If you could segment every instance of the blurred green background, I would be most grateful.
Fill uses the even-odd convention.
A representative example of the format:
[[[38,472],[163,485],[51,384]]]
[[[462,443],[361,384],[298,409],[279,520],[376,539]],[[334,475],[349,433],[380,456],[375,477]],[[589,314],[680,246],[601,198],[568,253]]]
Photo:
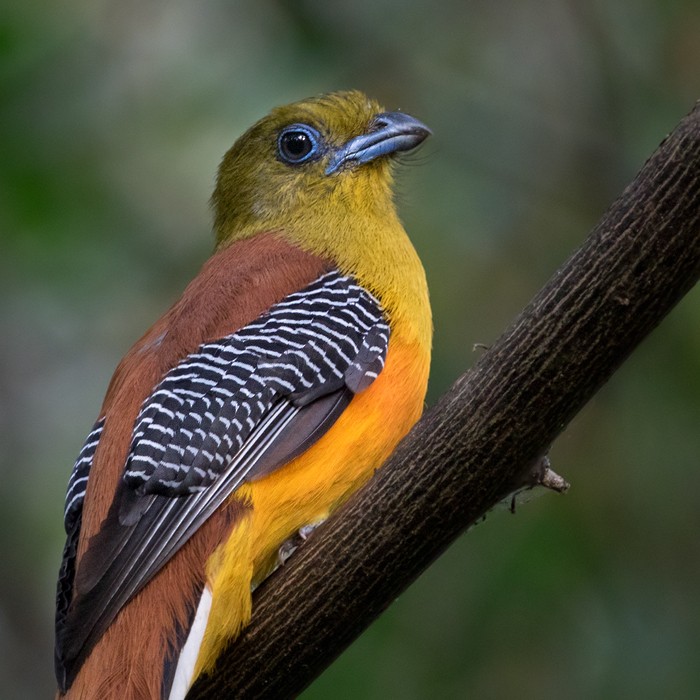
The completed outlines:
[[[0,37],[0,309],[2,315],[0,432],[2,468],[0,494],[0,683],[3,698],[48,698],[52,692],[52,624],[54,585],[63,540],[61,517],[66,478],[97,411],[113,368],[132,342],[171,303],[198,269],[212,247],[208,201],[219,159],[238,134],[272,106],[326,90],[356,87],[427,122],[435,133],[401,174],[398,198],[402,216],[425,263],[435,309],[435,346],[430,402],[474,361],[473,343],[490,343],[578,244],[664,136],[700,97],[700,4],[692,0],[391,1],[163,2],[49,1],[1,4]],[[694,290],[560,437],[551,454],[556,468],[574,484],[568,496],[543,495],[511,515],[503,508],[462,538],[304,694],[304,700],[469,698],[700,698],[700,514],[700,294]]]

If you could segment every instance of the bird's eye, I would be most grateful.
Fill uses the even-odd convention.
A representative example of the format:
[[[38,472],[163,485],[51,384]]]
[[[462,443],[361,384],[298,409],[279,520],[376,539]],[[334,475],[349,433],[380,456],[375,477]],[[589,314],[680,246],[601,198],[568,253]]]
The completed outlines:
[[[299,164],[312,159],[319,154],[320,146],[320,136],[317,131],[306,125],[298,124],[294,124],[282,130],[278,139],[278,151],[280,159],[289,164]]]

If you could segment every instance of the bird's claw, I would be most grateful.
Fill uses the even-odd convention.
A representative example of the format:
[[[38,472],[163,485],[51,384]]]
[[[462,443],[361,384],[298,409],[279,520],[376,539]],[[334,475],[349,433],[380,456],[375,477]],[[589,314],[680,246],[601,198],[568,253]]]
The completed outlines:
[[[278,550],[276,567],[283,566],[296,550],[300,546],[308,539],[311,534],[325,519],[325,518],[314,523],[310,523],[302,527],[291,537],[283,542]]]

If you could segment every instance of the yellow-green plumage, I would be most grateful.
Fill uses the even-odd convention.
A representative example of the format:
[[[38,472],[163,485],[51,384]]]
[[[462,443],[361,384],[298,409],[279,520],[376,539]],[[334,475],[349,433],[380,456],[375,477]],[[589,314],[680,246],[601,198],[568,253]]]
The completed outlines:
[[[353,169],[329,175],[325,174],[328,157],[292,170],[275,156],[276,135],[285,124],[306,123],[315,127],[326,140],[329,152],[370,129],[374,117],[383,112],[383,108],[358,90],[328,94],[277,108],[247,131],[226,154],[221,164],[217,184],[213,196],[217,245],[224,246],[263,231],[277,231],[302,248],[333,260],[343,272],[351,274],[381,300],[389,316],[397,322],[407,319],[422,343],[429,348],[432,329],[425,277],[421,263],[397,215],[393,200],[392,159],[381,158]]]
[[[432,325],[424,270],[396,214],[392,190],[392,154],[415,147],[430,132],[408,114],[388,112],[359,92],[338,92],[277,108],[242,135],[222,160],[213,198],[217,250],[179,300],[136,344],[118,367],[99,415],[105,426],[91,468],[75,562],[76,581],[86,560],[91,579],[103,582],[107,597],[92,597],[87,587],[77,593],[62,625],[57,650],[59,683],[73,700],[157,697],[169,686],[169,700],[182,699],[193,679],[212,670],[223,649],[251,619],[251,591],[274,567],[280,546],[303,526],[323,520],[375,472],[422,413],[430,361]],[[290,450],[272,429],[261,438],[281,447],[284,459],[257,473],[248,471],[214,512],[187,538],[186,543],[122,605],[103,614],[111,600],[113,568],[100,569],[103,556],[91,543],[117,537],[116,556],[133,551],[118,518],[122,479],[139,410],[163,377],[168,376],[205,343],[220,343],[335,268],[376,297],[373,306],[390,328],[383,367],[365,388],[350,391],[346,377],[340,390],[331,382],[321,387],[332,397],[343,394],[339,412],[326,413],[322,432],[312,427],[301,451]],[[308,158],[283,150],[283,138],[302,135],[312,143]],[[96,640],[84,636],[84,612],[100,630]],[[120,567],[142,566],[136,534],[135,560],[120,561]],[[276,405],[293,405],[290,396],[280,395]],[[192,610],[202,613],[199,625],[192,625]],[[190,630],[190,641],[183,643],[183,631]]]
[[[351,274],[380,300],[388,317],[392,333],[386,368],[371,387],[356,397],[327,435],[292,463],[263,480],[244,487],[242,494],[253,504],[252,521],[235,530],[225,548],[234,553],[250,545],[253,583],[268,574],[281,541],[303,525],[321,520],[372,474],[420,415],[427,383],[432,327],[426,280],[422,265],[399,220],[393,201],[391,159],[383,158],[329,175],[325,173],[333,150],[372,129],[373,121],[383,111],[378,103],[355,91],[321,96],[276,109],[249,129],[223,158],[213,199],[217,243],[221,248],[264,231],[274,231],[305,250],[333,261],[344,273]],[[238,561],[239,575],[221,571],[213,589],[214,603],[197,666],[197,673],[210,671],[225,641],[236,635],[249,619],[250,607],[239,602],[247,599],[251,576],[248,559],[228,557],[228,562]],[[324,138],[327,155],[314,162],[292,170],[275,155],[276,134],[288,124],[301,123],[314,127]]]

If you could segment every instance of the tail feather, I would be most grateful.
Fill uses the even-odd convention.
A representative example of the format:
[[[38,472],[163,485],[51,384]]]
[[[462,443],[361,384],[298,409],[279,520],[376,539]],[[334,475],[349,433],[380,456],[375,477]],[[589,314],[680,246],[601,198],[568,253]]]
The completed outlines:
[[[92,649],[77,674],[75,680],[62,697],[67,700],[149,700],[169,698],[183,650],[190,666],[196,666],[197,653],[210,616],[199,614],[199,624],[195,626],[200,607],[204,612],[203,591],[209,590],[216,601],[216,589],[211,585],[216,567],[228,542],[240,529],[248,531],[250,518],[249,506],[237,499],[230,500],[215,513],[153,579],[136,594],[119,612]],[[189,676],[184,660],[182,674]],[[185,679],[191,683],[195,676]],[[190,637],[194,642],[186,646]]]
[[[199,600],[195,615],[185,642],[179,654],[173,676],[170,680],[170,688],[163,687],[163,697],[169,700],[184,700],[187,693],[193,681],[195,666],[209,618],[212,601],[211,589],[206,585]]]

